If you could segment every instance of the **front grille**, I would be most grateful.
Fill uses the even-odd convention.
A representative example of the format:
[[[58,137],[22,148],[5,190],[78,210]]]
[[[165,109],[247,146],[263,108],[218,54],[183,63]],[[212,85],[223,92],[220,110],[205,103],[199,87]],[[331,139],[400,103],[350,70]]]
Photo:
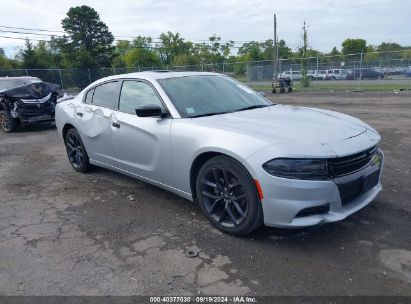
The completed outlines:
[[[329,164],[331,173],[334,177],[338,177],[356,172],[367,166],[371,161],[372,157],[377,153],[377,146],[369,149],[365,151],[349,156],[331,159],[329,160]]]

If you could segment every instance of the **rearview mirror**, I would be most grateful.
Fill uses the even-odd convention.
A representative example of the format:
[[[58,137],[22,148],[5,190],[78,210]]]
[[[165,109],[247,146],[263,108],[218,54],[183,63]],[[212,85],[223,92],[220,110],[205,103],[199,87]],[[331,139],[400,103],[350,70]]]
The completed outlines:
[[[135,111],[136,111],[137,116],[142,117],[164,117],[166,113],[163,112],[161,107],[157,105],[153,104],[147,104],[149,105],[144,105],[137,107]]]

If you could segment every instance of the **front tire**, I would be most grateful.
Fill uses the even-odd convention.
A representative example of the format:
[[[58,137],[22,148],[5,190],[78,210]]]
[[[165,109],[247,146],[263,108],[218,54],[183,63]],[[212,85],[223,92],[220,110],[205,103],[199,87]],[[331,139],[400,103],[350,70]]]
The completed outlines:
[[[261,201],[254,181],[249,172],[237,161],[231,158],[224,156],[217,156],[204,163],[198,174],[196,182],[196,192],[199,203],[202,210],[210,222],[218,229],[223,232],[233,235],[245,235],[250,233],[261,226],[263,218]]]
[[[17,128],[19,124],[19,119],[15,118],[12,117],[10,111],[6,110],[4,110],[0,112],[0,126],[3,132],[5,133],[9,133],[14,132]]]
[[[89,158],[86,150],[79,134],[75,129],[69,129],[66,135],[65,140],[66,149],[68,158],[70,163],[75,170],[79,172],[86,172],[90,170],[91,166],[89,162]]]

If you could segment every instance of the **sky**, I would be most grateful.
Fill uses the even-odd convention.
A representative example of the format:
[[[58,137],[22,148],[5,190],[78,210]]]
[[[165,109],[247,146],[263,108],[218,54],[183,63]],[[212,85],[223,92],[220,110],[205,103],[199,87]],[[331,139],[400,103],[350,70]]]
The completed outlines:
[[[368,44],[378,45],[382,42],[396,42],[402,45],[411,46],[411,1],[407,0],[241,0],[205,0],[201,1],[189,0],[118,0],[112,1],[28,0],[0,0],[1,13],[0,26],[4,26],[56,30],[62,30],[61,22],[70,7],[86,4],[94,8],[115,36],[150,36],[155,38],[165,31],[179,32],[185,39],[198,41],[205,40],[214,33],[222,37],[222,40],[247,41],[264,41],[273,37],[273,13],[277,15],[277,29],[279,39],[283,39],[294,49],[301,45],[302,27],[304,20],[308,26],[309,47],[325,52],[329,51],[335,46],[340,49],[342,41],[347,38],[361,38],[366,40]],[[0,38],[0,45],[8,56],[13,56],[25,41]],[[0,36],[24,37],[29,36],[3,32],[11,29],[0,28]],[[44,38],[40,36],[31,37]]]

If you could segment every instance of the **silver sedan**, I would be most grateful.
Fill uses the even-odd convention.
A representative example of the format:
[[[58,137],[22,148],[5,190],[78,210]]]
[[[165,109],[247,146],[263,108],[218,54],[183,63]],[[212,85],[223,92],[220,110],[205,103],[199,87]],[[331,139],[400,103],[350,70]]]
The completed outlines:
[[[383,154],[379,147],[380,136],[372,127],[357,119],[343,114],[319,109],[273,104],[258,93],[227,76],[213,73],[187,72],[144,72],[109,77],[94,82],[73,99],[66,99],[58,103],[56,110],[56,122],[59,133],[65,144],[69,161],[76,171],[85,172],[95,165],[119,172],[171,191],[189,200],[197,202],[211,223],[223,232],[236,235],[247,234],[262,225],[293,228],[304,227],[341,220],[370,203],[382,189],[380,181],[383,163]]]

